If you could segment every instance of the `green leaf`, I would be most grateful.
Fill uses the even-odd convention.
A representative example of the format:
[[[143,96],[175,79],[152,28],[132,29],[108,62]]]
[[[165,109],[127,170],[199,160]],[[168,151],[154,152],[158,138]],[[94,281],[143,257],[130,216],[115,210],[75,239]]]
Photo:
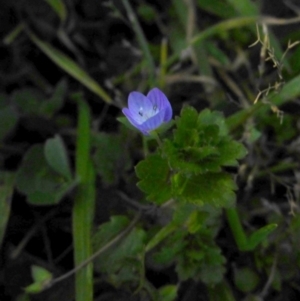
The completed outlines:
[[[180,147],[175,145],[169,140],[165,140],[163,146],[163,152],[167,155],[170,165],[172,169],[179,172],[192,173],[196,174],[211,171],[215,172],[220,171],[220,164],[216,160],[219,153],[216,147],[207,145],[205,146],[188,146]]]
[[[238,164],[238,159],[242,159],[247,153],[248,152],[246,148],[240,143],[231,139],[228,139],[227,137],[221,140],[218,146],[220,156],[217,160],[220,166],[237,166]]]
[[[162,301],[174,301],[177,297],[177,291],[178,289],[176,285],[166,285],[161,287],[160,287],[158,292],[159,296],[159,300]]]
[[[99,227],[93,237],[93,241],[94,249],[96,250],[101,248],[107,243],[120,233],[123,230],[127,227],[129,223],[129,219],[127,217],[123,216],[111,216],[110,221],[103,224]]]
[[[97,257],[95,261],[95,270],[96,270],[104,274],[109,282],[116,286],[130,282],[130,283],[134,282],[138,283],[141,276],[140,273],[142,265],[142,261],[140,261],[141,255],[144,251],[144,247],[146,238],[146,234],[143,229],[135,228],[124,238],[119,243],[112,246]],[[94,249],[97,250],[101,248],[118,235],[121,231],[125,229],[129,222],[128,218],[123,216],[113,216],[110,221],[100,226],[93,237]]]
[[[3,140],[15,127],[17,123],[19,117],[16,110],[9,106],[0,109],[0,141],[4,141]]]
[[[25,292],[26,292],[30,294],[37,294],[43,291],[45,287],[44,283],[42,282],[36,282],[24,288]]]
[[[259,11],[257,6],[250,0],[244,0],[242,1],[238,0],[227,0],[227,2],[233,6],[240,15],[247,16],[253,16],[258,15]]]
[[[23,88],[25,89],[17,90],[12,96],[12,101],[20,110],[22,112],[26,114],[38,114],[39,112],[39,108],[41,104],[44,100],[44,96],[37,90],[30,88]]]
[[[181,252],[177,254],[176,263],[176,270],[178,274],[180,280],[184,281],[190,278],[197,280],[201,280],[208,285],[214,285],[222,281],[225,270],[224,264],[226,260],[222,254],[220,249],[215,243],[211,234],[203,235],[203,233],[198,233],[197,235],[189,236],[185,236],[185,248]]]
[[[164,266],[172,264],[176,259],[178,255],[184,252],[186,245],[186,241],[185,243],[184,238],[187,234],[187,231],[181,227],[176,230],[173,234],[166,237],[163,244],[160,245],[159,248],[154,249],[152,253],[148,253],[156,264]]]
[[[52,274],[45,269],[41,267],[33,265],[31,269],[32,271],[32,276],[34,280],[34,283],[26,287],[25,290],[28,293],[35,294],[40,292],[44,290],[48,285],[52,279]]]
[[[93,144],[95,149],[93,157],[95,164],[96,170],[101,176],[105,184],[116,184],[125,172],[131,168],[132,164],[126,144],[128,144],[126,135],[119,134],[97,133],[94,137]]]
[[[100,255],[95,262],[95,266],[97,269],[107,273],[114,273],[123,267],[126,262],[127,258],[135,258],[143,251],[144,247],[144,243],[146,236],[144,230],[140,229],[133,229],[127,237],[123,239],[121,243],[116,247],[112,247],[108,250]]]
[[[174,132],[174,141],[170,140],[165,140],[163,146],[163,153],[167,156],[170,166],[177,172],[189,174],[196,174],[210,172],[220,172],[222,166],[233,166],[238,164],[237,159],[244,157],[247,152],[245,147],[241,144],[235,141],[229,136],[225,120],[222,114],[218,112],[212,112],[208,110],[204,110],[198,115],[194,108],[186,107],[182,111],[180,117],[176,119],[177,128]]]
[[[229,285],[229,284],[224,281],[221,282],[211,287],[209,286],[207,287],[208,291],[209,299],[211,301],[236,301],[236,300],[233,295],[232,291]]]
[[[194,143],[194,141],[197,141],[197,130],[196,132],[198,114],[196,110],[192,107],[188,106],[186,107],[182,108],[180,117],[177,117],[175,121],[176,123],[177,128],[174,133],[174,142],[179,145],[190,145]]]
[[[234,281],[237,288],[241,291],[245,293],[248,293],[255,290],[257,287],[259,283],[259,278],[257,274],[251,269],[247,267],[242,267],[244,268],[238,268],[234,270]]]
[[[136,173],[140,180],[137,185],[142,191],[146,193],[148,199],[158,204],[162,204],[168,200],[172,197],[170,184],[169,181],[169,177],[170,173],[169,168],[168,161],[164,158],[157,154],[153,154],[148,156],[145,160],[139,162],[135,169],[136,169]]]
[[[198,4],[200,8],[210,13],[222,18],[230,18],[235,16],[237,14],[236,13],[232,6],[228,5],[229,4],[225,2],[222,0],[216,0],[212,1],[208,0],[197,0],[197,4]]]
[[[56,189],[57,190],[53,192],[41,191],[36,191],[32,193],[27,195],[27,201],[32,204],[37,205],[54,205],[59,203],[71,190],[75,188],[75,187],[78,183],[74,181],[73,183],[68,183],[60,186],[58,185],[53,187],[52,189]]]
[[[72,173],[70,167],[66,148],[62,139],[59,135],[57,135],[53,138],[51,138],[46,141],[44,148],[44,152],[47,163],[53,168],[53,170],[65,177],[66,179],[71,180],[72,178]]]
[[[11,203],[11,199],[13,192],[14,182],[15,176],[14,174],[5,172],[0,174],[0,247],[4,236],[7,224],[10,214]]]
[[[168,236],[176,230],[177,230],[178,226],[176,223],[169,223],[169,224],[160,229],[151,239],[147,244],[145,250],[145,252],[149,252],[150,250],[154,248]]]
[[[217,41],[206,41],[205,46],[206,44],[207,51],[211,57],[212,57],[217,60],[220,64],[224,66],[225,68],[230,66],[231,63],[230,60],[225,52],[225,50],[223,50],[217,45]],[[205,1],[211,3],[211,1],[209,0]],[[220,3],[220,1],[218,0],[216,1]],[[201,0],[198,2],[202,2],[202,0]],[[226,3],[225,5],[227,6]]]
[[[103,88],[99,86],[99,84],[92,78],[74,61],[66,55],[60,51],[49,44],[41,40],[31,32],[28,32],[29,37],[50,59],[66,72],[70,75],[76,79],[90,90],[100,97],[102,99],[109,104],[112,102],[111,98]]]
[[[154,22],[154,21],[156,17],[156,12],[152,6],[145,4],[140,4],[137,9],[138,14],[141,18],[147,22]]]
[[[37,282],[48,281],[52,279],[52,274],[45,269],[41,267],[34,265],[33,265],[31,269],[32,273],[32,276],[35,282]]]
[[[29,194],[34,192],[38,189],[37,184],[37,178],[42,171],[46,169],[45,164],[46,162],[43,155],[43,145],[34,145],[27,151],[23,158],[21,166],[17,172],[16,179],[16,186],[18,190],[26,194]]]
[[[18,108],[22,113],[33,115],[39,115],[47,117],[45,118],[50,118],[62,107],[64,99],[66,93],[67,85],[65,80],[61,80],[57,85],[51,97],[48,99],[37,90],[27,88],[16,91],[12,96],[12,101]]]
[[[196,175],[192,175],[188,176],[180,173],[173,176],[172,181],[173,195],[178,197],[180,201],[191,203],[199,205],[208,204],[218,207],[230,207],[234,205],[235,199],[235,195],[234,191],[237,187],[230,175],[223,173],[208,173]]]
[[[217,247],[211,247],[206,250],[204,262],[202,264],[199,275],[201,280],[205,283],[209,285],[214,285],[221,282],[223,279],[224,274],[226,270],[224,266],[224,265],[226,261],[225,257],[221,254],[221,250]]]
[[[74,188],[77,183],[75,179],[70,181],[53,170],[48,164],[44,155],[44,146],[39,144],[37,145],[33,145],[27,152],[24,157],[21,165],[16,175],[16,186],[19,191],[27,195],[27,202],[38,205],[52,205],[58,203],[65,195],[69,191]]]
[[[140,132],[139,130],[130,123],[126,117],[119,117],[116,119],[126,127],[131,130],[132,130],[136,132]]]
[[[263,227],[251,234],[248,240],[248,243],[247,243],[249,250],[253,250],[259,244],[266,240],[267,237],[277,228],[277,224],[270,224]]]
[[[63,105],[63,104],[67,89],[67,84],[66,80],[62,79],[64,80],[59,81],[55,88],[55,89],[52,95],[49,99],[47,99],[41,103],[39,110],[41,114],[49,118],[50,118],[59,110],[60,110]]]
[[[211,111],[208,109],[202,110],[198,117],[197,123],[200,128],[204,125],[217,125],[219,130],[219,135],[224,136],[228,135],[228,131],[224,117],[222,113],[215,111]]]
[[[65,5],[63,1],[61,0],[45,0],[57,14],[63,22],[64,21],[65,21],[67,14],[67,10]]]

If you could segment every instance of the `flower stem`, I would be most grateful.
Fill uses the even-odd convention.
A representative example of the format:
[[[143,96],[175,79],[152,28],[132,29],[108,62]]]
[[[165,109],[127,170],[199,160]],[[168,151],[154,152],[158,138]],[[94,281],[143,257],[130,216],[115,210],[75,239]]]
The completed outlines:
[[[78,123],[76,149],[76,177],[80,180],[77,190],[74,203],[72,221],[73,231],[74,259],[75,267],[79,266],[79,265],[92,255],[91,234],[95,201],[95,172],[91,161],[90,154],[91,143],[90,140],[90,113],[88,105],[82,98],[81,94],[77,94],[75,97],[78,103]],[[93,301],[93,266],[91,262],[88,265],[77,271],[75,279],[76,301]]]
[[[162,142],[157,132],[156,131],[152,131],[151,134],[156,140],[160,148],[162,148]]]

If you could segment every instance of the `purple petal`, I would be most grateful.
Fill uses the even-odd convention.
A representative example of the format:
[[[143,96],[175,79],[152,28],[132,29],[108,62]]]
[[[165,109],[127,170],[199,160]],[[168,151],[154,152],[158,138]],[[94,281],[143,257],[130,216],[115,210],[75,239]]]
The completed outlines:
[[[123,108],[122,111],[124,115],[125,115],[128,120],[133,126],[139,128],[137,127],[141,124],[139,123],[135,120],[135,115],[133,114],[132,113],[128,108]]]
[[[147,130],[146,132],[143,126],[143,124],[137,123],[133,116],[132,112],[127,108],[123,108],[122,111],[123,113],[131,124],[136,128],[141,131],[144,135],[148,135]]]
[[[144,131],[148,132],[153,130],[157,128],[163,123],[163,120],[165,113],[164,109],[163,111],[161,111],[152,117],[150,118],[141,125],[141,127]]]
[[[160,111],[165,110],[165,114],[163,120],[165,122],[167,122],[171,120],[172,116],[172,108],[170,103],[164,93],[157,88],[154,88],[150,90],[147,96],[150,100],[153,105],[156,106],[157,106],[159,112]]]
[[[163,121],[165,122],[169,122],[172,118],[172,114],[173,114],[171,105],[170,105],[166,107],[165,112],[164,118]]]
[[[132,92],[129,94],[128,101],[128,108],[132,113],[134,118],[138,120],[141,119],[139,113],[140,112],[151,112],[153,108],[153,106],[150,100],[140,92]]]

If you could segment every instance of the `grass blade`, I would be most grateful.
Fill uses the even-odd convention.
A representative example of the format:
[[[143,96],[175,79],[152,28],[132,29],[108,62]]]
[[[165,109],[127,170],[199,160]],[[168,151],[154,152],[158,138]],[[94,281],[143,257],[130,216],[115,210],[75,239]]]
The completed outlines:
[[[28,34],[31,40],[55,63],[62,69],[89,89],[89,90],[93,92],[109,104],[113,101],[111,98],[103,88],[80,67],[77,63],[60,51],[49,44],[41,40],[31,32],[27,31]]]

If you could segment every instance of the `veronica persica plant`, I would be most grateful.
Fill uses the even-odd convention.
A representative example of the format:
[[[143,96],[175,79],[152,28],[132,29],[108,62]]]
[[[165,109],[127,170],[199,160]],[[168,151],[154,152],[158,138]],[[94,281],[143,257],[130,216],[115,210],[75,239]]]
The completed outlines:
[[[122,111],[132,125],[142,132],[145,136],[150,134],[148,133],[160,127],[162,123],[171,121],[172,115],[172,108],[169,101],[163,92],[157,88],[153,88],[146,96],[139,92],[130,92],[128,99],[128,108],[124,108]]]

